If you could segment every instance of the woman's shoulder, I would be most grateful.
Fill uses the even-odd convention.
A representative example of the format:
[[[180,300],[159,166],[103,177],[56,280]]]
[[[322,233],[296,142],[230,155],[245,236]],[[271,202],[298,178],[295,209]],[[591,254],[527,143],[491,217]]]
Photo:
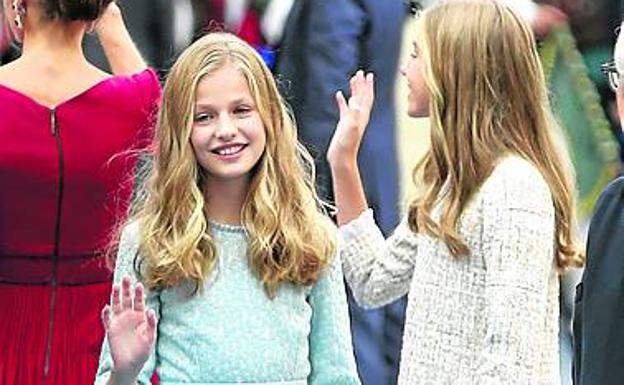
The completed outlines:
[[[11,78],[15,70],[16,66],[18,66],[17,61],[13,61],[6,64],[1,65],[0,68],[0,82]]]
[[[150,86],[159,84],[159,80],[157,74],[152,68],[146,68],[138,72],[132,74],[120,75],[114,75],[109,78],[111,82],[122,87]]]
[[[149,67],[139,72],[132,74],[111,76],[104,80],[112,94],[119,95],[117,94],[130,93],[133,97],[138,96],[145,103],[153,103],[160,95],[160,84],[159,79],[155,71]]]
[[[512,204],[532,206],[548,202],[552,202],[552,198],[550,188],[544,177],[537,167],[529,161],[517,155],[510,155],[500,159],[495,165],[491,174],[485,181],[481,189],[481,194],[487,199],[495,199],[504,200]]]
[[[160,85],[157,75],[153,70],[148,68],[135,74],[123,75],[111,75],[95,67],[76,69],[76,74],[71,74],[66,71],[62,76],[53,78],[38,75],[42,71],[11,63],[0,68],[0,96],[13,98],[17,100],[50,108],[71,105],[91,104],[100,105],[103,101],[106,106],[108,100],[118,105],[120,104],[132,108],[138,103],[142,106],[152,106],[160,99]],[[45,88],[41,88],[41,84],[47,84]],[[33,82],[33,76],[38,80]],[[81,80],[76,80],[77,75]]]
[[[128,254],[129,255],[134,255],[137,251],[139,247],[140,241],[140,230],[138,221],[134,220],[122,226],[118,234],[119,238],[118,239],[119,254],[122,255]]]
[[[508,155],[503,157],[502,157],[496,162],[491,175],[492,178],[505,179],[510,179],[531,180],[535,178],[539,180],[543,180],[542,174],[534,164],[528,160],[518,155]]]
[[[134,241],[138,242],[138,239],[140,234],[139,229],[140,231],[139,222],[136,220],[132,220],[127,223],[123,225],[121,229],[120,242],[126,241]]]

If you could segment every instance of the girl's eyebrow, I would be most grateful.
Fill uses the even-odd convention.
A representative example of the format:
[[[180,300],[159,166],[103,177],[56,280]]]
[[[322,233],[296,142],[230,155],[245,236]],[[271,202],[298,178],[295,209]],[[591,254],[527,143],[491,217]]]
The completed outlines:
[[[254,104],[253,100],[250,100],[250,98],[245,97],[241,97],[231,101],[228,106],[234,106],[242,104]],[[196,102],[195,106],[196,108],[213,109],[214,107],[212,104],[203,102]]]
[[[246,97],[242,97],[236,99],[231,102],[231,105],[248,104],[253,103],[253,101]]]
[[[213,106],[209,104],[205,103],[196,103],[195,105],[195,109],[213,109]]]

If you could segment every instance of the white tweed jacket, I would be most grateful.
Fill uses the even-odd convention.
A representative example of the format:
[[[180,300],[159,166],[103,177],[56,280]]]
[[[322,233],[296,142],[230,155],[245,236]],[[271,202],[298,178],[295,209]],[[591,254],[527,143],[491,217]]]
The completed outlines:
[[[540,172],[530,163],[518,157],[512,156],[502,159],[466,208],[460,220],[459,232],[471,250],[471,256],[457,258],[452,256],[443,242],[411,231],[404,220],[386,241],[374,222],[371,210],[365,211],[360,217],[340,228],[341,243],[340,250],[345,275],[357,302],[364,307],[378,307],[391,302],[408,292],[408,301],[399,379],[401,385],[559,385],[559,283],[555,260],[555,213],[550,191]]]

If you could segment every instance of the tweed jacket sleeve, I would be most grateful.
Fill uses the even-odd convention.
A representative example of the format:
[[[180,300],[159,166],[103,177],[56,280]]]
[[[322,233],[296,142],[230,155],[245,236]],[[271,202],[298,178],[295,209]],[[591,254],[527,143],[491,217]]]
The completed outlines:
[[[340,251],[345,275],[354,297],[360,306],[371,308],[383,306],[399,298],[408,292],[414,268],[414,259],[417,255],[418,236],[409,229],[406,220],[402,221],[391,237],[386,240],[375,223],[373,217],[373,212],[369,209],[356,219],[340,228]]]

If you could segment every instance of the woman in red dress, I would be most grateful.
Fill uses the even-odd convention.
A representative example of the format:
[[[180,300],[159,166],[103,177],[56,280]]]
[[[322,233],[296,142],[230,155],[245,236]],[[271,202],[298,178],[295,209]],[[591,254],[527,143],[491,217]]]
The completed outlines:
[[[160,87],[155,73],[146,66],[127,33],[119,9],[111,0],[2,0],[13,32],[23,45],[22,57],[0,68],[0,385],[60,384],[65,385],[91,384],[94,380],[103,334],[99,319],[100,310],[108,302],[111,285],[111,274],[106,262],[106,251],[116,224],[125,219],[132,190],[136,155],[149,141],[153,113],[160,95]],[[115,74],[104,73],[87,62],[80,47],[84,33],[94,26]]]

